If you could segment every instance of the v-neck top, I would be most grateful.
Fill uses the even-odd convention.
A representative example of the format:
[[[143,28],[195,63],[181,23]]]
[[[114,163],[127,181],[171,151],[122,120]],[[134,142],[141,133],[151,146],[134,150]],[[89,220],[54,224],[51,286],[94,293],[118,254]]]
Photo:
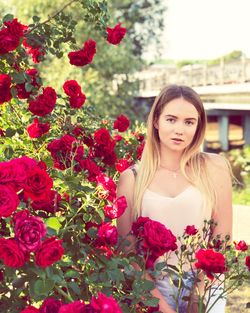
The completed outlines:
[[[201,231],[201,230],[204,225],[204,220],[210,220],[211,218],[212,210],[204,207],[204,202],[202,194],[200,190],[196,186],[190,185],[175,197],[170,197],[159,194],[148,189],[145,190],[142,200],[142,206],[141,215],[164,224],[168,229],[170,229],[175,236],[180,236],[184,233],[184,229],[189,225],[195,225],[195,227]],[[176,264],[177,260],[175,255],[176,254],[172,253],[171,264]]]

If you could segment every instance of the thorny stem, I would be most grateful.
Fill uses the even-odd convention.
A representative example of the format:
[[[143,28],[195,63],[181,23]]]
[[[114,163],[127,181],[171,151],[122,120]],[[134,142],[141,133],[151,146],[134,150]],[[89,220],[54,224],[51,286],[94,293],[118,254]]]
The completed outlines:
[[[56,11],[53,15],[49,16],[49,18],[43,22],[38,24],[39,25],[36,25],[27,32],[30,33],[35,29],[40,26],[47,23],[54,18],[63,11],[74,2],[79,1],[77,0],[71,0],[71,1],[65,4],[60,10]]]

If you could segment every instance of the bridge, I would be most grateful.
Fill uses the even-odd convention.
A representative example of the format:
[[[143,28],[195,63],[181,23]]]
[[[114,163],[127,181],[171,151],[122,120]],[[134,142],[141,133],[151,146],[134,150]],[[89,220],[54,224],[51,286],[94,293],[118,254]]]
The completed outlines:
[[[217,145],[220,150],[227,151],[233,142],[239,145],[250,145],[250,60],[243,55],[241,59],[226,62],[222,58],[219,63],[214,65],[200,64],[195,64],[184,66],[179,68],[174,65],[155,64],[135,74],[135,78],[139,81],[139,94],[135,101],[136,105],[144,107],[145,114],[148,112],[150,105],[163,87],[169,84],[178,84],[191,86],[202,98],[208,117],[208,134],[206,137],[206,144],[208,147]],[[218,131],[217,138],[210,135],[217,129]],[[237,133],[236,138],[231,139],[233,131]]]

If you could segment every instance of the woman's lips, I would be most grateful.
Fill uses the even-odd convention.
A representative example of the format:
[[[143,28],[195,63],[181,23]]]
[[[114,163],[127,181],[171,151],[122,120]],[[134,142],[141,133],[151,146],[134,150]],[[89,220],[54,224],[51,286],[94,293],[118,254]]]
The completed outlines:
[[[176,144],[180,144],[184,141],[182,139],[178,138],[171,138],[171,141],[175,143]]]

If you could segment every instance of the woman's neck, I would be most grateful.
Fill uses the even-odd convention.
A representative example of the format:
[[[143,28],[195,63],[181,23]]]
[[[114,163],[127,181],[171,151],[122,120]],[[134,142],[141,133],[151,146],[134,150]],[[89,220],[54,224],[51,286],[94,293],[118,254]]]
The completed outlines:
[[[166,168],[175,170],[176,169],[180,167],[180,162],[182,154],[182,150],[180,153],[180,151],[166,150],[161,149],[160,158],[160,163],[162,167],[166,167]]]

